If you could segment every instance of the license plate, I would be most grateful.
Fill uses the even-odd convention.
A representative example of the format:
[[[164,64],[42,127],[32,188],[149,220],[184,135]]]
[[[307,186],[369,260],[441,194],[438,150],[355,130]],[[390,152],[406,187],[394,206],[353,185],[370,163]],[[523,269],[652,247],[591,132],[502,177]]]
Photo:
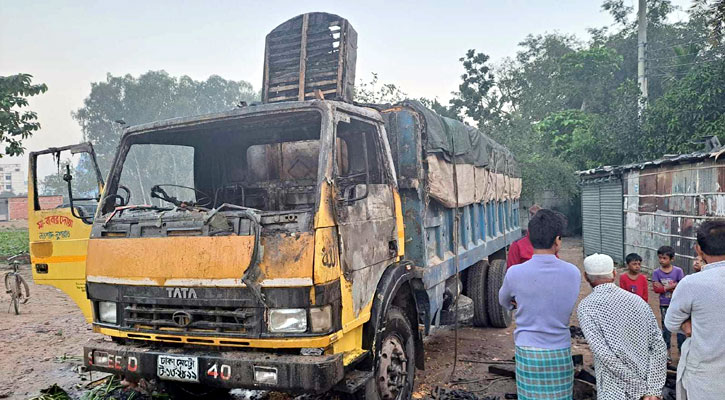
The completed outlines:
[[[198,367],[198,357],[160,355],[157,358],[157,375],[160,379],[187,382],[199,382]]]

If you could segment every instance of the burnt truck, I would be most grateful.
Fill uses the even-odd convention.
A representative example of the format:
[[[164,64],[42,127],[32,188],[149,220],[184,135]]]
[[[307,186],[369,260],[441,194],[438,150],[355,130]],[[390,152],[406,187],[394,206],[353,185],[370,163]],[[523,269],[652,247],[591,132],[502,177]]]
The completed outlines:
[[[94,217],[81,219],[91,225],[85,264],[85,289],[94,330],[113,339],[91,343],[83,349],[87,369],[113,373],[132,381],[153,379],[190,395],[235,388],[318,393],[329,391],[389,399],[410,399],[416,368],[424,368],[422,336],[448,318],[457,297],[464,294],[473,301],[475,326],[507,327],[511,321],[510,313],[498,305],[497,296],[505,274],[505,248],[520,237],[519,215],[520,175],[510,152],[479,131],[456,120],[441,117],[414,100],[390,105],[352,102],[357,35],[347,20],[333,14],[311,13],[292,18],[272,31],[266,39],[262,103],[214,114],[154,122],[125,128]],[[65,178],[71,188],[73,173],[69,168]]]

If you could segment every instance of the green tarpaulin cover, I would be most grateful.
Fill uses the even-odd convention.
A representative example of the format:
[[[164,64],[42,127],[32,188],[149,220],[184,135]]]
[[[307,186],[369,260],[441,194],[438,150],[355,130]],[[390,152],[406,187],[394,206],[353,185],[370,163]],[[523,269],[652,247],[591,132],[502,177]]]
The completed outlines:
[[[425,151],[429,154],[438,154],[448,161],[454,160],[459,164],[471,164],[478,167],[487,167],[487,169],[511,176],[518,176],[518,168],[511,152],[477,129],[457,120],[441,116],[424,106],[417,100],[406,100],[401,105],[412,108],[417,112],[422,115],[425,120]]]

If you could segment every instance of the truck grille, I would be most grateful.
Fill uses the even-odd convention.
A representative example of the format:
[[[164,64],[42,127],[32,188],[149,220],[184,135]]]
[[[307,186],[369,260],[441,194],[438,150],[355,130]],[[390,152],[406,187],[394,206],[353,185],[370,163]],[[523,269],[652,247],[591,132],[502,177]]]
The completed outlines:
[[[199,307],[187,306],[182,308],[166,305],[140,304],[127,304],[124,308],[123,327],[141,331],[181,332],[218,334],[222,333],[247,336],[258,336],[261,317],[260,310],[253,308],[215,307]]]

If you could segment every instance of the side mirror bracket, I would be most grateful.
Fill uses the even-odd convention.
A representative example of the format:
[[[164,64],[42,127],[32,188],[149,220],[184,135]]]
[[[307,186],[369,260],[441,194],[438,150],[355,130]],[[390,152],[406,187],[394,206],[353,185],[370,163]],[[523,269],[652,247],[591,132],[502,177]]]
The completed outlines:
[[[81,216],[78,211],[74,205],[74,201],[95,200],[97,198],[80,198],[74,199],[73,194],[72,185],[71,183],[73,178],[70,172],[70,166],[66,164],[66,171],[63,176],[63,180],[67,182],[68,190],[68,197],[70,205],[71,214],[76,218],[82,221],[87,224],[91,224],[93,221],[93,217]]]

